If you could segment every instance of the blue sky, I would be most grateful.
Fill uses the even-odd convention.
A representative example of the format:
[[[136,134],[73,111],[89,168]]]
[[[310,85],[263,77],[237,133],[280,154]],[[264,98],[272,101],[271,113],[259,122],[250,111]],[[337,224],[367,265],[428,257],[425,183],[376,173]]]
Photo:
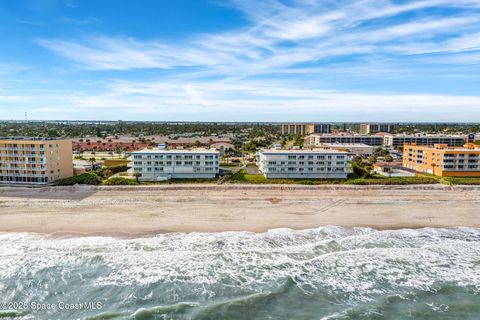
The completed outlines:
[[[174,1],[154,0],[5,0],[0,2],[0,119],[23,119],[26,111],[30,119],[137,120],[259,121],[480,121],[480,0],[356,0],[178,0]]]

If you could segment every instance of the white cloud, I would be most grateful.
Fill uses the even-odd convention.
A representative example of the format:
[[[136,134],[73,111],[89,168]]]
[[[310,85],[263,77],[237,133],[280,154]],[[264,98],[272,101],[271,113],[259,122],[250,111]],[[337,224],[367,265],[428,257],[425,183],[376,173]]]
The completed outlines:
[[[402,54],[404,50],[396,50],[392,42],[401,41],[403,46],[415,45],[420,41],[425,48],[436,43],[435,37],[447,35],[458,35],[464,32],[479,31],[478,21],[480,14],[473,11],[467,15],[443,16],[428,16],[402,21],[392,20],[386,24],[378,23],[377,19],[386,19],[400,13],[436,6],[453,7],[479,7],[478,1],[419,1],[396,6],[387,1],[339,1],[337,6],[328,6],[321,1],[314,4],[303,4],[296,6],[287,6],[277,1],[260,2],[248,0],[234,2],[237,9],[243,10],[252,22],[251,26],[225,33],[200,35],[195,39],[175,45],[153,40],[143,41],[127,38],[96,37],[84,42],[79,42],[60,40],[39,40],[40,44],[88,69],[101,70],[124,70],[148,68],[167,69],[181,67],[191,67],[202,68],[231,75],[239,72],[245,75],[273,72],[302,63],[306,63],[323,59],[355,54]]]
[[[463,71],[457,66],[467,67],[480,62],[480,1],[468,0],[422,0],[405,2],[398,4],[388,0],[341,0],[337,1],[293,0],[289,5],[276,0],[234,0],[231,5],[248,17],[248,25],[227,32],[194,35],[187,40],[170,43],[155,39],[141,40],[124,37],[93,36],[79,41],[51,39],[40,39],[38,43],[84,69],[101,71],[106,70],[163,69],[164,75],[150,81],[103,80],[95,92],[80,91],[44,93],[40,98],[43,109],[60,110],[63,104],[71,106],[74,113],[92,115],[92,110],[112,113],[114,109],[139,119],[145,115],[165,117],[181,114],[186,119],[196,120],[201,112],[208,119],[252,120],[240,117],[246,114],[264,114],[275,120],[284,116],[299,119],[299,114],[314,115],[330,120],[354,120],[358,114],[375,119],[381,113],[384,120],[460,120],[468,113],[471,120],[480,120],[479,96],[418,93],[384,92],[376,88],[336,89],[331,78],[340,74],[348,81],[350,77],[375,76],[379,79],[400,78],[427,70],[429,65],[436,66],[435,72],[438,78],[453,75],[457,76]],[[449,14],[427,14],[424,9],[435,8],[456,8]],[[352,56],[356,59],[340,59]],[[451,65],[458,67],[453,71]]]
[[[468,120],[480,119],[480,97],[464,95],[428,94],[403,94],[392,92],[379,92],[367,93],[337,90],[323,90],[304,84],[297,84],[287,81],[275,81],[266,83],[261,81],[242,81],[197,82],[146,82],[116,81],[103,92],[96,94],[74,93],[61,95],[57,92],[45,92],[28,103],[34,108],[28,114],[42,116],[41,111],[58,118],[68,118],[72,117],[83,118],[146,120],[227,120],[248,121],[252,115],[278,121],[289,119],[307,120],[314,115],[318,120],[331,121],[358,121],[359,115],[367,119],[394,121],[404,120],[453,121],[465,120],[464,114],[469,114]],[[0,95],[0,110],[3,103]],[[67,114],[65,106],[69,106]]]

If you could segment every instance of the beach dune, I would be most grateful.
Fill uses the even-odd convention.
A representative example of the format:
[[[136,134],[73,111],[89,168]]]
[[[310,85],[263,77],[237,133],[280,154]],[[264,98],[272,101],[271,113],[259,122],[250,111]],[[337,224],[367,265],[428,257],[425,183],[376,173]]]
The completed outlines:
[[[371,227],[377,229],[417,228],[426,227],[480,227],[480,187],[470,186],[421,185],[413,186],[336,186],[248,185],[177,185],[170,185],[101,187],[87,186],[31,188],[0,188],[0,232],[21,232],[137,235],[164,232],[198,232],[243,231],[262,232],[276,228],[307,229],[327,225],[350,227]]]

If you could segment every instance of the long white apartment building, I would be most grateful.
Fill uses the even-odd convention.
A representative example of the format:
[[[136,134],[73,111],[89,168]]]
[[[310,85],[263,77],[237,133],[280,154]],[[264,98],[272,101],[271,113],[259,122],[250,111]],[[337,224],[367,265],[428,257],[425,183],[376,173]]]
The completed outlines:
[[[310,145],[335,144],[363,144],[371,146],[382,146],[385,139],[381,136],[371,135],[360,135],[344,134],[340,135],[328,134],[311,134],[307,140]]]
[[[383,137],[384,140],[383,145],[389,147],[402,147],[406,144],[414,143],[418,145],[426,145],[445,144],[449,146],[463,146],[468,140],[466,135],[455,135],[433,134],[424,134],[408,135],[400,134],[392,135],[390,134]]]
[[[156,148],[148,149],[132,152],[131,159],[131,172],[139,174],[139,180],[144,181],[160,181],[172,179],[185,179],[208,178],[215,178],[219,172],[219,162],[220,154],[218,151],[207,149],[166,149],[162,148]]]
[[[257,164],[259,169],[266,178],[298,178],[325,179],[329,178],[334,179],[346,179],[350,169],[349,161],[351,156],[349,152],[331,149],[292,149],[288,150],[282,149],[269,149],[267,150],[261,150],[257,152]]]

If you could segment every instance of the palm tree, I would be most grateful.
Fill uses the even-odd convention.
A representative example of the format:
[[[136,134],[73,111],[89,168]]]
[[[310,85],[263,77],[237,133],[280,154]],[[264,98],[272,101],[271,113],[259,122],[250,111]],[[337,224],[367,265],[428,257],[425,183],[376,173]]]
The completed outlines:
[[[138,184],[139,180],[139,177],[142,175],[138,172],[134,172],[133,175],[135,178]]]
[[[96,160],[93,156],[91,159],[90,157],[88,161],[91,163],[92,169],[93,170],[94,169],[94,165],[96,161]]]

